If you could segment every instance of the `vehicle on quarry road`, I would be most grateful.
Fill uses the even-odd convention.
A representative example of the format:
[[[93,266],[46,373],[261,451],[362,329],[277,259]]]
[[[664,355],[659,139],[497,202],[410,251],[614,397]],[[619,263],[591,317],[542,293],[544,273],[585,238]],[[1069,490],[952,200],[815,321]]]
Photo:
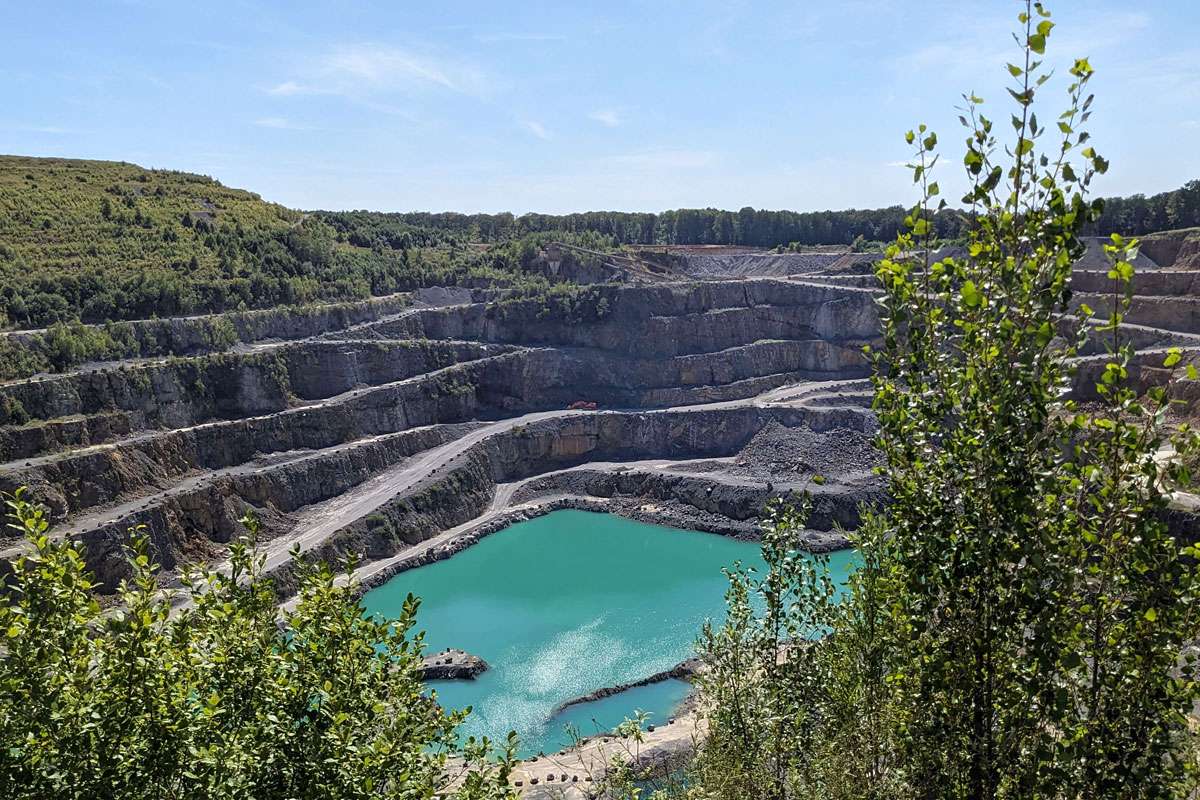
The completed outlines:
[[[568,410],[596,410],[598,406],[596,402],[592,401],[578,400],[568,406]]]

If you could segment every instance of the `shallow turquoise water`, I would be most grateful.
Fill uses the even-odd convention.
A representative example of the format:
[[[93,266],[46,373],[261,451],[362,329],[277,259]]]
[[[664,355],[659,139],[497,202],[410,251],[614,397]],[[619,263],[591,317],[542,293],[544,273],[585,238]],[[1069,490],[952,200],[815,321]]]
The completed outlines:
[[[510,526],[447,560],[405,572],[364,596],[367,611],[395,617],[407,592],[423,598],[417,623],[425,632],[428,652],[456,646],[483,657],[492,668],[473,681],[441,681],[430,684],[445,707],[474,707],[463,732],[501,738],[513,729],[520,735],[523,755],[556,750],[571,742],[565,727],[570,722],[584,735],[611,728],[638,709],[651,712],[651,723],[664,722],[689,687],[682,681],[666,681],[574,707],[552,718],[558,704],[603,687],[633,681],[668,668],[693,654],[696,637],[705,618],[722,619],[727,581],[721,570],[737,561],[761,566],[758,545],[709,534],[653,526],[606,514],[564,510]],[[844,575],[851,553],[838,553],[830,561],[835,574]]]

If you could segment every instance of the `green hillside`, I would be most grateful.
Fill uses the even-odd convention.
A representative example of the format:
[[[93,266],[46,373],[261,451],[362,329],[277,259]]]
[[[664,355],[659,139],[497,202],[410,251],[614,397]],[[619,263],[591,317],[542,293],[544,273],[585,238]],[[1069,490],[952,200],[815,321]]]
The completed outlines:
[[[148,170],[128,163],[0,156],[0,326],[35,327],[73,319],[95,322],[268,307],[384,294],[432,282],[452,282],[480,268],[455,247],[452,235],[405,226],[383,243],[368,239],[347,226],[335,227],[319,218],[267,202],[252,192],[229,188],[208,177],[169,170]]]

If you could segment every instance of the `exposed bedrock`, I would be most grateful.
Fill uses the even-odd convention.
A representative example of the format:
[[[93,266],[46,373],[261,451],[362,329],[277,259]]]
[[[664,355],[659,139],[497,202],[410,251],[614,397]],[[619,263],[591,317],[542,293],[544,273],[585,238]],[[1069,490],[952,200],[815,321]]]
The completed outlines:
[[[1171,331],[1190,333],[1200,333],[1200,296],[1167,296],[1135,295],[1132,299],[1128,310],[1124,316],[1124,322]],[[1112,302],[1111,294],[1077,292],[1072,298],[1071,309],[1078,309],[1082,303],[1086,303],[1100,316],[1107,316]]]
[[[1195,271],[1155,270],[1146,270],[1136,273],[1133,279],[1134,290],[1137,295],[1150,296],[1200,296],[1200,272]],[[1074,291],[1099,294],[1111,293],[1113,289],[1113,280],[1108,277],[1108,270],[1077,270],[1072,273],[1071,287]]]
[[[125,331],[143,356],[185,356],[224,350],[232,341],[253,342],[268,339],[299,339],[382,319],[401,312],[421,296],[419,291],[360,300],[226,313],[128,321],[89,327]],[[41,331],[12,331],[4,334],[13,343],[26,344]],[[482,300],[489,293],[481,293],[475,297]]]
[[[61,443],[78,446],[99,443],[131,431],[153,428],[180,428],[215,419],[234,419],[284,410],[296,398],[303,400],[325,399],[358,386],[373,386],[421,375],[451,365],[505,352],[508,346],[449,341],[355,342],[308,341],[250,354],[225,354],[143,365],[127,369],[81,372],[0,387],[0,410],[17,408],[34,423],[0,428],[0,460],[25,458]]]
[[[458,649],[448,649],[443,651],[424,656],[420,670],[420,676],[423,681],[436,680],[472,680],[490,668],[487,662],[480,657]]]
[[[511,359],[494,359],[480,365],[480,402],[507,411],[564,406],[581,398],[610,406],[650,408],[748,398],[787,381],[860,377],[869,370],[859,344],[842,344],[813,339],[800,341],[759,341],[716,352],[662,359],[626,357],[590,348],[536,349]]]
[[[601,314],[589,308],[581,318],[555,313],[535,298],[441,309],[418,310],[401,318],[365,328],[387,338],[465,339],[503,343],[538,344],[595,348],[648,358],[718,351],[764,339],[825,339],[831,341],[866,341],[878,336],[878,316],[871,291],[784,281],[756,280],[739,282],[636,286],[594,286],[608,310]]]
[[[763,426],[773,421],[788,427],[804,426],[816,433],[844,430],[873,430],[873,417],[863,410],[847,408],[804,409],[743,406],[722,409],[676,410],[643,413],[607,412],[555,417],[512,428],[483,439],[438,470],[357,520],[350,521],[318,546],[307,552],[307,557],[335,561],[346,553],[360,553],[369,560],[386,558],[441,531],[479,517],[490,506],[498,483],[515,481],[593,461],[626,461],[653,458],[673,459],[728,456],[740,451]],[[851,496],[861,491],[829,487],[828,521],[832,524],[841,513],[849,523]],[[681,476],[679,499],[694,496],[697,501],[711,506],[704,477]],[[291,569],[285,565],[277,573],[286,591]],[[729,505],[748,510],[752,501],[749,495]],[[667,483],[660,492],[675,497]]]
[[[1196,401],[1200,401],[1200,381],[1187,379],[1185,371],[1187,364],[1193,364],[1200,368],[1200,348],[1186,343],[1181,348],[1181,361],[1173,368],[1165,368],[1163,364],[1169,348],[1161,347],[1135,353],[1127,367],[1128,374],[1127,385],[1141,396],[1154,386],[1167,386],[1169,398],[1183,402],[1190,408],[1195,408]],[[1112,360],[1107,354],[1097,354],[1079,359],[1073,385],[1072,395],[1079,400],[1094,400],[1099,397],[1096,386],[1100,383],[1108,362]]]
[[[1188,228],[1152,233],[1139,238],[1140,251],[1162,266],[1178,270],[1193,270],[1200,269],[1200,228]]]
[[[180,427],[207,418],[270,412],[286,407],[288,395],[287,365],[283,353],[272,351],[247,355],[226,354],[48,377],[0,387],[0,402],[9,409],[16,402],[28,417],[38,420],[118,411],[125,412],[134,427]]]
[[[310,342],[292,348],[287,363],[291,389],[297,397],[307,400],[324,399],[360,386],[373,386],[406,379],[449,366],[511,351],[511,347],[468,342],[414,340],[378,342],[357,341],[344,343],[332,341]]]
[[[220,469],[246,462],[257,454],[330,447],[367,436],[390,433],[418,426],[469,420],[487,409],[510,412],[558,408],[580,398],[608,405],[647,407],[741,399],[799,377],[850,377],[865,374],[866,364],[856,347],[813,341],[762,342],[717,353],[663,360],[627,359],[596,351],[543,349],[511,352],[461,363],[403,380],[350,392],[329,400],[268,415],[203,424],[175,431],[147,434],[99,448],[38,458],[0,475],[0,491],[26,484],[60,518],[158,486],[198,469]],[[435,347],[389,349],[387,353],[437,353]],[[451,355],[472,355],[471,345],[464,345]],[[307,367],[314,375],[326,369],[316,362]]]
[[[619,496],[658,500],[673,500],[703,512],[738,521],[756,521],[770,501],[803,490],[811,494],[813,505],[805,526],[815,531],[831,531],[838,527],[848,530],[856,529],[861,521],[860,508],[863,503],[874,504],[883,502],[884,495],[877,481],[850,484],[831,482],[820,485],[805,483],[787,484],[747,480],[735,481],[707,475],[694,475],[634,469],[618,471],[583,468],[555,473],[529,482],[512,498],[515,503],[530,501],[546,495],[562,494],[610,498]]]
[[[328,451],[294,454],[293,458],[277,463],[258,463],[201,477],[172,491],[136,500],[100,515],[95,524],[70,526],[71,537],[84,543],[85,561],[101,583],[101,591],[113,591],[128,571],[123,550],[132,528],[143,525],[153,544],[157,563],[165,570],[173,570],[182,563],[205,560],[243,529],[238,521],[248,508],[262,516],[264,540],[287,529],[289,523],[281,516],[300,507],[338,496],[378,472],[409,457],[459,437],[467,428],[452,425],[426,427],[361,441]],[[5,557],[10,557],[22,549],[13,542]]]
[[[129,435],[133,430],[134,423],[129,412],[113,411],[86,415],[74,415],[17,426],[13,425],[0,428],[0,462],[28,458],[34,455],[107,442]]]
[[[785,276],[812,273],[829,269],[846,255],[845,251],[793,253],[769,253],[753,252],[729,252],[717,254],[707,254],[703,252],[690,252],[669,257],[679,271],[690,276],[708,278],[726,278],[744,276]]]
[[[1200,335],[1130,324],[1122,324],[1119,334],[1120,342],[1129,344],[1137,350],[1151,350],[1167,348],[1172,346],[1196,348],[1200,346]],[[1103,331],[1099,329],[1107,322],[1106,318],[1099,320],[1093,320],[1096,324],[1083,345],[1077,351],[1080,356],[1098,355],[1108,352],[1113,343],[1113,331]],[[1072,316],[1060,320],[1060,333],[1069,339],[1078,322]]]
[[[397,432],[419,426],[467,420],[476,416],[475,390],[469,374],[460,371],[471,365],[458,365],[412,379],[354,393],[350,396],[265,416],[205,424],[181,430],[144,435],[115,444],[78,452],[40,458],[0,475],[0,491],[11,491],[24,484],[60,519],[94,506],[102,505],[179,478],[196,469],[220,469],[245,463],[259,454],[296,450],[327,448],[367,436]]]
[[[1140,296],[1195,297],[1200,295],[1200,271],[1186,270],[1170,270],[1150,268],[1136,272],[1133,283],[1135,293]],[[1101,295],[1111,294],[1114,282],[1108,275],[1108,269],[1077,269],[1072,272],[1071,287],[1074,292]],[[807,282],[875,289],[879,289],[879,280],[875,275],[835,274],[805,274],[803,280]],[[1196,240],[1200,251],[1200,234]]]
[[[230,315],[230,320],[237,332],[240,340],[246,342],[268,339],[299,339],[372,321],[404,311],[417,297],[407,294],[396,294],[359,301],[321,304],[306,307],[268,310]]]

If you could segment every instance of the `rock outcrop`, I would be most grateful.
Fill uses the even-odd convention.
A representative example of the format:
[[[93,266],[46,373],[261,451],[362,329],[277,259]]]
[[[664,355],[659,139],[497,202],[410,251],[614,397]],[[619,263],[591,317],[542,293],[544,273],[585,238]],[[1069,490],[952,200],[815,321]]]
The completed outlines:
[[[458,649],[447,649],[439,653],[428,655],[423,658],[420,674],[423,681],[438,680],[472,680],[487,670],[490,666],[482,658]]]

